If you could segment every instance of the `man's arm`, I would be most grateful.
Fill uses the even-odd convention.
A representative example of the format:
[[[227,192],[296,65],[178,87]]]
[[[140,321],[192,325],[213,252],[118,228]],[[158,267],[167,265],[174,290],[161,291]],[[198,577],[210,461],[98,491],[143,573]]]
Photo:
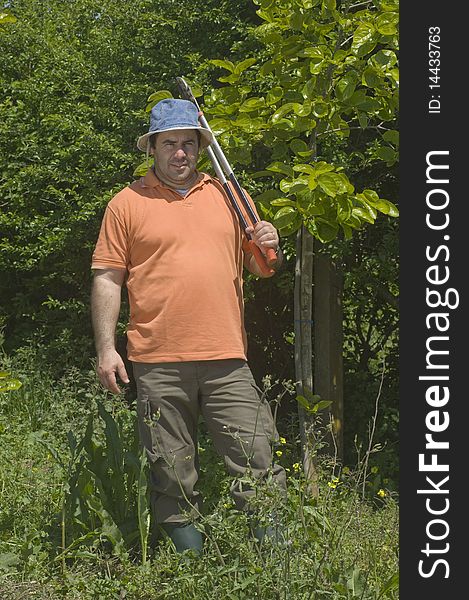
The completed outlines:
[[[97,269],[94,275],[91,298],[91,311],[97,358],[97,373],[102,385],[111,392],[117,394],[121,392],[116,380],[116,373],[125,384],[130,382],[123,362],[115,347],[115,332],[119,314],[121,301],[121,291],[125,276],[125,269]]]
[[[271,267],[275,270],[278,270],[283,261],[283,257],[282,252],[279,246],[279,239],[277,231],[273,225],[266,221],[259,221],[254,228],[253,226],[246,227],[246,232],[251,235],[252,239],[265,255],[268,248],[271,248],[277,251],[277,262]],[[265,275],[260,269],[254,256],[252,254],[246,257],[245,264],[246,268],[252,273],[260,277],[269,277],[273,275]]]

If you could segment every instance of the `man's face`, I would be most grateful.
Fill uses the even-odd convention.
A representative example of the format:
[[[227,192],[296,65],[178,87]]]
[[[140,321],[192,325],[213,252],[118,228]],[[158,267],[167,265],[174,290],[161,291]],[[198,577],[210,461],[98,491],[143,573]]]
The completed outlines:
[[[174,130],[157,134],[154,148],[152,150],[155,161],[155,170],[160,179],[168,186],[176,189],[188,187],[193,184],[197,176],[195,172],[198,158],[199,147],[197,134],[195,130],[188,129],[184,130]]]

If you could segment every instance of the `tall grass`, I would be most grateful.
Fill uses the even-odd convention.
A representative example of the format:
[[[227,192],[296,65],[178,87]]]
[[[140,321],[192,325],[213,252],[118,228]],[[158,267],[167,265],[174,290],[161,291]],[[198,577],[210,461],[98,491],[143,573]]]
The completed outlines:
[[[138,447],[134,407],[108,396],[98,386],[92,369],[86,372],[71,369],[57,382],[38,366],[33,351],[24,351],[13,360],[5,357],[0,369],[7,371],[22,382],[21,388],[0,394],[0,598],[15,600],[26,597],[40,599],[86,599],[102,598],[194,600],[227,599],[298,600],[307,599],[393,599],[398,597],[398,503],[386,488],[366,495],[366,454],[354,468],[342,466],[334,457],[318,454],[319,496],[310,496],[300,468],[298,441],[291,432],[283,434],[279,458],[288,470],[288,497],[286,502],[264,483],[251,482],[256,490],[255,503],[260,521],[267,523],[273,513],[283,526],[280,544],[267,540],[261,546],[250,537],[248,516],[236,510],[229,495],[229,479],[208,438],[201,436],[201,490],[209,501],[198,525],[207,535],[202,559],[177,554],[169,539],[151,537],[145,461]]]

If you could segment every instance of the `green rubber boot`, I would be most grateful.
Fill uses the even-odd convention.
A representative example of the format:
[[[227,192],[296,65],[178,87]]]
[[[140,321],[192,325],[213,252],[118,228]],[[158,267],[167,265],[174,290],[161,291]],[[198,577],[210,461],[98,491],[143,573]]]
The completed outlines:
[[[273,544],[282,546],[286,544],[285,535],[283,529],[274,516],[270,517],[271,524],[264,525],[260,525],[258,520],[255,518],[252,519],[250,526],[251,533],[258,543],[261,544],[268,539]]]
[[[162,526],[173,542],[177,552],[181,553],[186,550],[192,550],[198,555],[202,555],[203,540],[201,532],[198,531],[192,523],[167,523]]]

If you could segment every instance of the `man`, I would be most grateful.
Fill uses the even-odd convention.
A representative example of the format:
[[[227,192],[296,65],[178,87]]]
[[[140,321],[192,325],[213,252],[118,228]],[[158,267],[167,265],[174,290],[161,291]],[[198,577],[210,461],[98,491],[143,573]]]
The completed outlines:
[[[223,457],[230,474],[239,479],[248,470],[258,479],[270,474],[282,493],[286,487],[284,469],[272,462],[272,442],[278,437],[268,403],[262,398],[246,361],[246,336],[244,328],[242,283],[243,265],[254,274],[262,276],[220,182],[196,169],[199,152],[212,142],[212,133],[199,125],[196,106],[187,100],[165,99],[152,108],[149,131],[138,139],[137,148],[154,156],[154,165],[144,176],[117,194],[107,206],[93,257],[92,319],[97,353],[97,372],[103,387],[116,394],[121,392],[116,377],[127,384],[129,380],[124,364],[115,347],[115,330],[119,314],[122,285],[127,285],[130,308],[127,349],[137,384],[137,409],[141,442],[146,449],[151,469],[151,503],[155,521],[169,534],[179,552],[190,548],[200,553],[203,539],[190,518],[200,515],[201,499],[195,485],[198,478],[197,425],[201,413],[219,454]],[[261,221],[246,230],[264,254],[271,247],[277,252],[277,268],[282,260],[277,231],[269,222]],[[253,490],[235,479],[230,492],[238,509],[248,510]],[[259,529],[253,533],[261,540],[266,531]]]

